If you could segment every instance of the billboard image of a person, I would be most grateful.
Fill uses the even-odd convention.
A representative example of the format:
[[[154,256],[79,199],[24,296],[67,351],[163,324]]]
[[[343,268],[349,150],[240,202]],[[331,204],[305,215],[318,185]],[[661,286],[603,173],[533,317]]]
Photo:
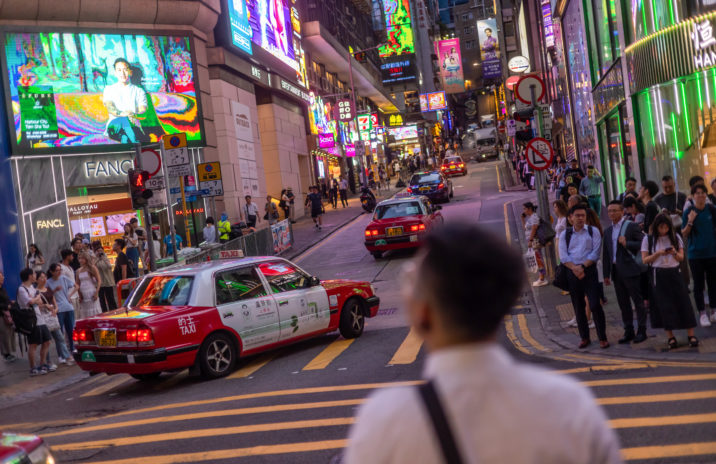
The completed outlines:
[[[484,32],[485,38],[481,45],[481,50],[483,53],[484,60],[491,60],[498,59],[497,53],[498,41],[492,34],[493,32],[491,28],[485,28]]]
[[[105,87],[103,95],[103,101],[109,115],[106,129],[106,133],[109,138],[123,144],[139,142],[137,132],[141,133],[142,129],[139,117],[147,111],[148,104],[146,92],[140,87],[131,83],[132,72],[130,64],[125,58],[117,58],[114,63],[113,70],[118,82]]]

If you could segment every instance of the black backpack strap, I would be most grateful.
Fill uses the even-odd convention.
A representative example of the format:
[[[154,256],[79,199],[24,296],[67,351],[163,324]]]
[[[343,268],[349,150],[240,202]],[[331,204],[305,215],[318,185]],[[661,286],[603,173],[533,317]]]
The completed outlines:
[[[419,386],[418,390],[425,406],[430,416],[435,432],[440,443],[443,455],[447,464],[460,464],[463,462],[459,452],[448,421],[434,386],[433,382],[430,380]]]
[[[567,247],[567,249],[569,248],[573,232],[573,228],[572,227],[568,227],[566,230],[565,235],[565,239]]]

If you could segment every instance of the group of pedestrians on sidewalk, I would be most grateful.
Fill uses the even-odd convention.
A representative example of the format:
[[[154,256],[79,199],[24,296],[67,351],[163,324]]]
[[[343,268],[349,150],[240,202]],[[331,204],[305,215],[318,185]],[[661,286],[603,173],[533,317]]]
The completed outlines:
[[[619,343],[641,343],[647,339],[647,324],[650,319],[652,328],[665,329],[668,349],[678,348],[679,344],[674,334],[675,330],[687,330],[687,343],[691,348],[700,345],[694,330],[698,319],[704,328],[716,322],[716,314],[713,308],[716,303],[716,207],[712,203],[702,177],[694,176],[690,181],[690,197],[677,191],[672,176],[663,176],[661,194],[655,181],[647,181],[637,192],[637,181],[632,178],[627,179],[624,192],[606,207],[610,223],[603,232],[599,217],[588,196],[576,195],[573,190],[566,203],[561,199],[553,202],[557,247],[561,263],[557,273],[557,284],[568,290],[575,313],[575,322],[581,339],[579,348],[590,346],[590,313],[602,348],[610,347],[606,334],[604,285],[614,285],[624,331]],[[525,220],[525,232],[530,248],[539,220]],[[697,312],[689,294],[689,270],[693,280],[693,299]],[[534,205],[525,203],[525,214],[529,218]],[[540,265],[540,278],[534,285],[542,285],[544,270]],[[708,308],[705,302],[705,291],[708,291]]]

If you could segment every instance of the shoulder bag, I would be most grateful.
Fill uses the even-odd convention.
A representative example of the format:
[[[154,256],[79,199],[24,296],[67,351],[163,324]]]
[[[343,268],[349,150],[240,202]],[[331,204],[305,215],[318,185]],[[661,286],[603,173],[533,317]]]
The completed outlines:
[[[462,464],[463,462],[446,415],[431,379],[419,386],[418,390],[429,415],[438,439],[440,443],[441,449],[445,462],[449,464]]]

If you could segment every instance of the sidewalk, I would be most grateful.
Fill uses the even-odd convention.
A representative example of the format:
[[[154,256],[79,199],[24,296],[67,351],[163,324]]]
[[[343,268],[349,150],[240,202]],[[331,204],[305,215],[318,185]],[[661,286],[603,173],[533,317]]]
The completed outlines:
[[[322,230],[316,230],[314,223],[310,215],[305,215],[299,219],[292,227],[294,241],[292,249],[285,254],[286,259],[293,259],[300,255],[313,246],[359,216],[364,213],[360,202],[359,195],[357,194],[348,198],[348,207],[342,207],[339,200],[337,209],[334,210],[330,202],[324,201],[325,214],[323,216],[323,223]],[[394,183],[398,180],[394,177],[390,182],[390,187],[379,192],[375,191],[377,201],[379,202],[399,192],[403,188],[396,188]]]
[[[656,361],[683,361],[716,362],[716,326],[706,328],[698,327],[694,330],[700,342],[699,348],[688,348],[685,331],[675,331],[680,347],[674,350],[668,350],[666,344],[667,337],[663,329],[653,329],[649,326],[647,332],[649,339],[639,344],[617,344],[624,331],[613,285],[605,287],[605,296],[608,301],[604,308],[606,319],[607,337],[611,346],[607,350],[600,349],[598,343],[593,343],[587,350],[578,350],[577,346],[580,340],[577,328],[570,328],[565,325],[574,315],[569,295],[565,295],[556,287],[551,285],[542,287],[530,287],[538,313],[541,328],[550,340],[563,348],[603,355],[612,355]],[[522,250],[526,250],[526,241],[521,223],[522,201],[512,201],[511,208]],[[597,340],[596,331],[591,329],[591,340]],[[536,280],[537,274],[530,275],[529,282]],[[525,201],[530,198],[525,194]]]

